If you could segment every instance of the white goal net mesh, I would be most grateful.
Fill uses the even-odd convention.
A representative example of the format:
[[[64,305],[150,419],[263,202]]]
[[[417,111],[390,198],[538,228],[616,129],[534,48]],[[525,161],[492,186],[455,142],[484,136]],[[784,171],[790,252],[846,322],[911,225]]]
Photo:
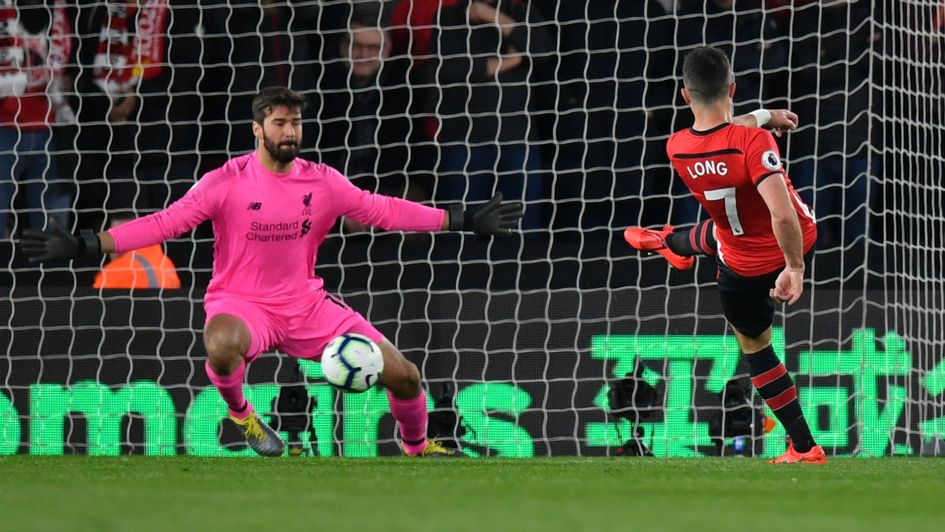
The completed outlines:
[[[263,86],[286,85],[308,96],[301,156],[331,164],[362,188],[431,204],[480,204],[496,192],[526,204],[521,233],[503,240],[456,234],[417,235],[376,230],[341,221],[320,250],[317,270],[327,287],[376,325],[421,370],[430,401],[432,435],[458,441],[472,456],[631,455],[644,446],[660,457],[742,454],[773,456],[784,450],[784,434],[749,387],[747,371],[723,319],[714,286],[716,264],[702,259],[694,271],[672,271],[660,256],[641,256],[622,241],[625,226],[692,225],[704,215],[669,167],[664,146],[670,133],[692,123],[679,94],[681,64],[688,50],[709,43],[730,55],[737,80],[736,115],[761,107],[790,108],[800,116],[800,127],[778,140],[789,176],[817,214],[820,237],[805,297],[776,318],[774,344],[798,384],[800,399],[816,439],[832,455],[874,456],[926,453],[945,432],[945,374],[942,276],[945,6],[938,0],[874,1],[482,1],[455,0],[200,2],[149,0],[136,3],[46,1],[35,4],[7,1],[0,8],[0,201],[8,235],[0,316],[0,453],[252,455],[226,417],[226,407],[204,373],[202,298],[212,269],[213,235],[208,224],[164,245],[182,288],[150,263],[132,281],[140,288],[92,288],[106,259],[32,265],[14,248],[13,239],[52,214],[72,228],[100,228],[161,209],[184,194],[202,174],[253,148],[251,100]],[[318,363],[267,352],[247,371],[246,397],[288,438],[293,454],[367,456],[398,454],[396,433],[384,393],[338,394],[321,379]]]

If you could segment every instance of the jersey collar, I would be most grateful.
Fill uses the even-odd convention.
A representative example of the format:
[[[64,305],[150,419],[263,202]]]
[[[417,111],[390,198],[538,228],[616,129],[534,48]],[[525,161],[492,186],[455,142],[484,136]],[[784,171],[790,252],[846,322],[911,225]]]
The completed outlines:
[[[693,128],[689,128],[690,133],[697,136],[706,136],[712,134],[721,130],[731,125],[732,124],[726,122],[714,127],[707,130],[701,131],[697,130]]]

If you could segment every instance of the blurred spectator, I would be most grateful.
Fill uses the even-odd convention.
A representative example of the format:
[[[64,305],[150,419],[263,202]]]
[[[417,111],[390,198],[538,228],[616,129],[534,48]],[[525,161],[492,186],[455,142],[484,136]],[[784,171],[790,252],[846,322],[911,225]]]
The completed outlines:
[[[64,66],[70,53],[72,29],[63,2],[47,3],[37,0],[24,0],[17,2],[5,1],[0,7],[0,123],[0,233],[8,232],[13,201],[18,185],[23,185],[25,203],[29,213],[29,226],[36,229],[44,228],[47,213],[54,215],[67,227],[72,196],[60,178],[56,160],[52,155],[52,127],[58,119],[71,120],[71,109],[65,104],[62,92]]]
[[[735,99],[735,114],[744,114],[774,100],[786,97],[787,78],[784,73],[787,66],[788,39],[784,28],[778,25],[774,16],[766,16],[758,0],[681,0],[677,5],[677,15],[679,19],[677,45],[681,47],[708,45],[720,48],[730,57],[738,84]]]
[[[439,156],[436,140],[439,123],[436,117],[436,104],[439,94],[436,82],[434,47],[435,28],[438,24],[439,12],[442,8],[455,5],[464,0],[394,0],[390,18],[391,57],[397,59],[406,71],[404,76],[409,88],[407,114],[411,118],[408,157],[409,175],[412,183],[418,183],[430,193],[436,180],[435,173]]]
[[[433,58],[433,46],[434,30],[440,9],[458,4],[463,0],[398,0],[391,15],[391,23],[392,55],[409,55],[414,63],[421,66]]]
[[[767,14],[773,17],[782,34],[786,34],[790,31],[791,21],[794,9],[810,4],[819,2],[817,0],[755,0],[767,10]]]
[[[317,76],[316,64],[321,50],[318,1],[238,0],[212,0],[200,3],[206,53],[202,60],[205,70],[201,91],[208,109],[202,118],[206,124],[202,138],[202,153],[213,154],[200,166],[213,167],[232,157],[255,149],[255,139],[249,124],[252,120],[252,100],[261,88],[276,85],[289,87],[306,95],[315,89]]]
[[[613,226],[640,224],[640,216],[652,215],[646,225],[664,224],[669,210],[669,188],[674,182],[665,153],[665,139],[672,125],[676,87],[672,69],[676,60],[672,37],[676,21],[657,0],[612,3],[591,1],[555,2],[548,0],[535,0],[547,17],[555,17],[558,46],[555,95],[556,111],[551,160],[555,170],[555,228],[581,227],[584,235],[595,230],[609,235]]]
[[[310,94],[311,110],[317,120],[307,124],[303,142],[316,147],[319,160],[341,171],[361,188],[416,200],[424,200],[424,193],[413,187],[408,191],[404,178],[408,156],[407,140],[411,124],[406,112],[409,96],[402,60],[390,59],[391,42],[384,27],[377,4],[362,4],[352,11],[348,28],[339,42],[337,57],[329,60],[317,90]]]
[[[420,117],[418,125],[427,140],[433,140],[440,125],[434,116],[436,99],[434,49],[434,31],[439,19],[439,12],[442,8],[456,5],[464,0],[398,0],[391,16],[391,29],[389,33],[392,45],[391,54],[396,57],[404,56],[410,59],[407,68],[407,78],[413,90],[410,107],[410,115]]]
[[[440,144],[440,158],[435,195],[438,201],[464,200],[476,202],[488,199],[496,189],[508,199],[526,200],[526,211],[521,225],[528,230],[545,226],[541,210],[547,194],[538,146],[528,144],[533,130],[530,121],[531,99],[529,83],[531,71],[543,68],[552,50],[551,40],[537,11],[520,2],[512,0],[476,0],[443,7],[439,13],[439,29],[433,43],[437,63],[435,71],[439,95],[436,110],[440,121],[437,139]]]
[[[308,126],[310,131],[303,137],[306,144],[315,143],[319,160],[342,171],[359,187],[389,195],[404,197],[417,201],[428,198],[427,193],[416,186],[409,186],[406,180],[408,155],[407,141],[411,124],[406,112],[409,96],[402,60],[390,59],[391,44],[378,4],[361,4],[352,10],[348,27],[338,42],[337,58],[329,59],[317,91],[310,93],[311,110],[316,120]],[[350,230],[364,230],[365,226],[346,218],[344,224]]]
[[[879,169],[870,167],[869,122],[871,49],[874,40],[869,2],[834,1],[828,4],[810,4],[795,10],[793,21],[791,108],[799,115],[801,127],[789,137],[789,157],[792,163],[788,168],[792,181],[803,197],[813,194],[812,206],[817,216],[821,248],[851,243],[866,236],[870,179]]]
[[[162,208],[183,191],[171,191],[174,177],[189,185],[196,162],[194,114],[195,68],[179,67],[177,63],[196,63],[196,58],[180,39],[194,32],[195,20],[190,10],[179,7],[171,8],[166,1],[156,0],[145,2],[80,2],[75,20],[81,44],[76,51],[76,87],[80,100],[76,144],[80,152],[77,174],[82,184],[79,206],[89,212],[132,204],[139,211],[151,211]]]
[[[933,29],[945,35],[945,0],[940,0],[939,5],[932,8],[934,12],[933,19]]]
[[[123,253],[109,253],[110,260],[95,277],[93,288],[108,289],[176,289],[181,287],[181,282],[177,274],[175,265],[164,253],[162,245],[158,244],[136,250]],[[110,227],[115,227],[134,219],[135,215],[125,215],[113,217]]]

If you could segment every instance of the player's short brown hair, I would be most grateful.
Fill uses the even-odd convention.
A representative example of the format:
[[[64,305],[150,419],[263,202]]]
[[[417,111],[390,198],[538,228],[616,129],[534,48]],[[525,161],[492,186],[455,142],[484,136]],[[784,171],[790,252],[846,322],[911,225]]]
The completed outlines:
[[[692,100],[704,104],[711,103],[725,97],[733,80],[731,64],[727,56],[720,49],[704,46],[692,50],[687,56],[683,65],[683,78],[684,84]]]
[[[298,109],[299,113],[304,112],[307,106],[307,101],[304,96],[285,87],[277,86],[263,88],[253,100],[252,104],[253,110],[253,120],[262,125],[266,116],[270,113],[275,106],[284,106],[290,109]]]

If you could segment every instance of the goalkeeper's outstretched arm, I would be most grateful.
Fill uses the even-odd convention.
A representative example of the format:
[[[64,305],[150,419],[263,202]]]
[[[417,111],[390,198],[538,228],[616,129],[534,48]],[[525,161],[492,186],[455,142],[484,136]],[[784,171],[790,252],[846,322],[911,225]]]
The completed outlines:
[[[497,192],[486,204],[476,207],[464,208],[457,204],[442,210],[402,199],[372,193],[355,187],[349,179],[333,168],[326,167],[324,176],[331,187],[332,197],[337,203],[338,213],[363,224],[387,230],[430,231],[444,230],[473,232],[482,235],[508,236],[513,232],[524,212],[523,203],[516,201],[505,202],[501,193]]]
[[[221,191],[225,189],[227,173],[215,171],[207,174],[179,200],[162,210],[133,220],[104,232],[97,233],[88,229],[81,230],[77,235],[71,233],[57,221],[51,218],[45,230],[24,230],[20,245],[30,262],[37,263],[53,260],[95,256],[105,253],[121,253],[164,242],[196,227],[199,223],[213,218]]]

